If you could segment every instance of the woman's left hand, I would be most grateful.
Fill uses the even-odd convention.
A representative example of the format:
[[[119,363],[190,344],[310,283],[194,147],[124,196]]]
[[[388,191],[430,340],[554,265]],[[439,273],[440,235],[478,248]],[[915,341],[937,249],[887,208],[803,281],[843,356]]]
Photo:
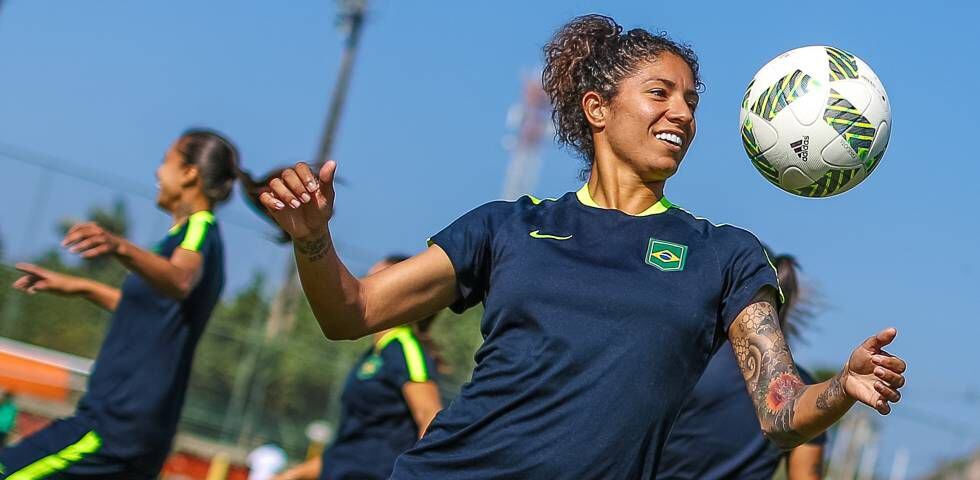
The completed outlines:
[[[88,259],[93,258],[107,254],[113,254],[118,252],[120,241],[118,237],[92,222],[86,222],[77,224],[71,227],[62,242],[62,246],[66,247],[73,253],[77,253],[82,257]]]
[[[904,373],[907,365],[903,360],[888,353],[882,349],[894,340],[897,334],[895,328],[888,328],[865,340],[851,355],[845,367],[842,383],[845,393],[854,399],[870,406],[883,415],[887,415],[891,409],[889,403],[899,402],[901,396],[898,390],[905,385]]]

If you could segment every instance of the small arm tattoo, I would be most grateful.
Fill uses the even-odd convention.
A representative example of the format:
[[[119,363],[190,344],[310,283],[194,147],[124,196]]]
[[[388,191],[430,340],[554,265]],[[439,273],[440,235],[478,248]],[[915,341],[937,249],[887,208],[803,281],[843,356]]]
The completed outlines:
[[[316,261],[326,256],[332,248],[332,243],[328,235],[325,233],[311,240],[299,240],[295,242],[296,249],[310,261]]]
[[[757,411],[763,430],[779,445],[792,446],[806,439],[792,428],[797,400],[808,387],[802,382],[795,367],[787,344],[780,329],[776,312],[769,296],[761,296],[741,313],[733,328],[732,345]]]
[[[817,407],[822,410],[828,410],[832,409],[834,403],[847,398],[841,380],[843,373],[843,371],[833,377],[825,390],[819,394],[815,402]]]

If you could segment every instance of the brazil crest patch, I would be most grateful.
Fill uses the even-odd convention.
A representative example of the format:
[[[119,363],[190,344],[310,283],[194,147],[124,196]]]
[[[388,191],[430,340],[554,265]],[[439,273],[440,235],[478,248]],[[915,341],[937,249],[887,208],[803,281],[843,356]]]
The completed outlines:
[[[687,246],[650,238],[645,260],[647,264],[655,267],[662,271],[680,271],[684,269],[686,260]]]
[[[375,376],[381,368],[383,361],[381,357],[375,354],[370,354],[360,366],[356,375],[358,379],[363,380],[369,379]]]

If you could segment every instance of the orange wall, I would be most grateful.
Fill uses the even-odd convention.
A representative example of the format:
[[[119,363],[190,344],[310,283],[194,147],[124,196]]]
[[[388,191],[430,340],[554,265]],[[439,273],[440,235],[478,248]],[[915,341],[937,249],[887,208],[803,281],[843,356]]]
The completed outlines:
[[[69,387],[70,373],[63,368],[0,352],[0,386],[19,394],[28,395],[53,400],[67,401],[69,394]]]

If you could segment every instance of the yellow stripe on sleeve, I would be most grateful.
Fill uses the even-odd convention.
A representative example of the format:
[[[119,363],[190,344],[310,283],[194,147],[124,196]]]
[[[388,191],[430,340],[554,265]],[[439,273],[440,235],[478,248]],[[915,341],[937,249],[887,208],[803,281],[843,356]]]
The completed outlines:
[[[417,383],[428,382],[429,376],[425,359],[418,341],[410,331],[408,332],[402,331],[397,337],[402,346],[403,351],[405,358],[410,380]]]
[[[384,334],[376,343],[374,349],[375,354],[380,354],[383,349],[391,342],[397,340],[401,344],[406,364],[409,374],[410,381],[420,383],[426,382],[430,380],[427,364],[420,344],[412,331],[411,327],[403,325],[392,329]]]
[[[207,211],[200,211],[193,214],[189,217],[186,232],[183,240],[180,245],[181,248],[192,251],[199,252],[202,245],[211,226],[214,222],[214,217],[212,213]]]

